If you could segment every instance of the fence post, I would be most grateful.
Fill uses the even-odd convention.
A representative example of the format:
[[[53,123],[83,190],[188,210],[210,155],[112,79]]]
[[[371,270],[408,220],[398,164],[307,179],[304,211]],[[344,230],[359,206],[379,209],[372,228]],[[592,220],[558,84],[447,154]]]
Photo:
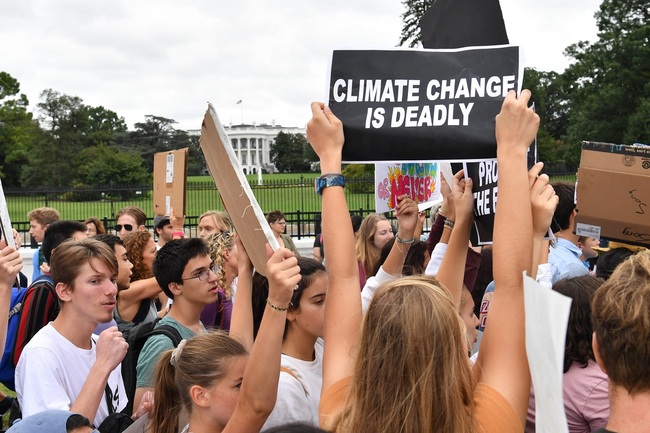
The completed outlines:
[[[301,239],[302,229],[301,224],[302,226],[301,219],[301,211],[299,210],[297,210],[296,214],[297,214],[298,232],[298,239]]]
[[[322,230],[322,214],[320,213],[316,213],[314,218],[314,222],[315,226],[314,227],[315,235],[316,237],[321,234]]]

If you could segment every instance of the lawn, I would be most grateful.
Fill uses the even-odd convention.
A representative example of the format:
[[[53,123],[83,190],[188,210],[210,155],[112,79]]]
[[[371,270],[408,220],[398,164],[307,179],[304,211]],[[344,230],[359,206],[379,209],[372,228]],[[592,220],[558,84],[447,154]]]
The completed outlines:
[[[27,231],[27,213],[36,207],[48,206],[57,208],[64,219],[82,220],[90,216],[112,220],[119,209],[127,205],[135,205],[140,207],[152,218],[152,192],[143,190],[132,199],[122,200],[115,198],[115,194],[109,194],[107,199],[81,202],[63,200],[63,194],[47,197],[43,194],[37,195],[28,195],[23,191],[15,193],[7,193],[6,198],[11,219],[19,231]],[[294,173],[290,174],[263,174],[263,185],[257,185],[257,175],[247,176],[254,194],[264,212],[278,209],[284,212],[294,212],[298,210],[305,212],[317,212],[321,210],[320,197],[314,193],[313,179],[318,175],[314,173]],[[210,209],[220,210],[224,209],[211,176],[190,176],[188,180],[185,215],[197,216]],[[354,194],[346,190],[350,209],[374,209],[374,199],[373,194]]]

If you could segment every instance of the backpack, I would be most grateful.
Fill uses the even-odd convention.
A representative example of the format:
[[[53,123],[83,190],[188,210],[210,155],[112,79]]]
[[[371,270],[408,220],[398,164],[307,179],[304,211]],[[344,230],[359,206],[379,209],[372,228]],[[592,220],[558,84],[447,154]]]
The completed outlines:
[[[0,382],[10,389],[15,390],[14,376],[15,372],[15,367],[11,361],[11,355],[17,332],[20,319],[20,313],[22,309],[23,301],[27,288],[23,287],[18,288],[14,287],[12,289],[10,307],[8,318],[6,341],[3,354],[0,363]]]
[[[50,322],[56,319],[60,311],[60,305],[51,276],[48,274],[40,276],[34,280],[27,290],[24,297],[21,314],[14,346],[11,354],[13,366],[16,366],[24,348],[36,333]]]
[[[122,332],[125,340],[129,345],[127,352],[121,364],[121,369],[125,390],[128,400],[127,405],[122,412],[129,415],[133,412],[133,401],[135,394],[137,379],[137,373],[136,369],[138,360],[140,353],[148,338],[154,335],[164,335],[172,341],[174,347],[178,346],[182,339],[181,335],[176,329],[169,325],[163,325],[156,327],[161,318],[158,318],[152,322],[142,323]]]

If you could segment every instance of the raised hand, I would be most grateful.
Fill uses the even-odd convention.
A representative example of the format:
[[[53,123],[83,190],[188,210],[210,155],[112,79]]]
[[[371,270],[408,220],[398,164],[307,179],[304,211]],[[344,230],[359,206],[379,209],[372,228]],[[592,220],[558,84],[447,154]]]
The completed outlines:
[[[23,266],[23,262],[19,253],[15,248],[7,246],[0,251],[0,283],[6,287],[11,288],[16,281],[17,276]]]
[[[288,306],[292,298],[295,287],[301,279],[300,270],[297,260],[291,251],[286,248],[278,248],[267,263],[267,276],[269,283],[269,289],[268,302],[275,307],[284,308]]]
[[[418,223],[418,210],[417,203],[406,195],[398,196],[398,203],[396,209],[396,215],[398,223],[398,235],[403,239],[412,239],[416,227]]]
[[[472,192],[472,182],[471,178],[464,179],[464,171],[461,170],[455,174],[452,181],[453,182],[450,197],[453,204],[455,216],[455,221],[462,217],[470,221],[473,219],[474,199]]]
[[[312,118],[307,125],[307,138],[319,158],[321,162],[321,172],[326,173],[333,169],[337,173],[340,169],[341,155],[344,142],[343,127],[342,122],[334,115],[329,107],[320,102],[312,102],[311,106],[312,114]]]
[[[543,237],[548,231],[556,208],[559,202],[559,198],[550,184],[549,178],[545,173],[535,178],[535,179],[530,191],[531,199],[531,205],[533,221],[533,235]]]
[[[526,152],[528,148],[533,142],[539,126],[540,121],[539,117],[528,105],[531,95],[530,91],[525,88],[517,98],[515,91],[510,91],[505,98],[500,112],[496,117],[496,126],[497,152]]]

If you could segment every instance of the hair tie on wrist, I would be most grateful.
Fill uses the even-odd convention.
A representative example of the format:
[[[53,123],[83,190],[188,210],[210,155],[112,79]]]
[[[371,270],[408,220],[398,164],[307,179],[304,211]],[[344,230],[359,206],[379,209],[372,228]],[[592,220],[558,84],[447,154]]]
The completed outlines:
[[[415,242],[415,238],[407,239],[403,239],[398,235],[396,233],[395,237],[398,243],[407,244],[412,244]]]
[[[170,362],[171,365],[175,367],[176,366],[177,362],[181,355],[185,345],[187,341],[186,339],[183,339],[173,351],[171,355]]]
[[[267,297],[266,303],[273,309],[277,311],[281,311],[282,312],[287,311],[292,304],[291,303],[286,307],[285,308],[276,306],[272,304],[268,298]]]

